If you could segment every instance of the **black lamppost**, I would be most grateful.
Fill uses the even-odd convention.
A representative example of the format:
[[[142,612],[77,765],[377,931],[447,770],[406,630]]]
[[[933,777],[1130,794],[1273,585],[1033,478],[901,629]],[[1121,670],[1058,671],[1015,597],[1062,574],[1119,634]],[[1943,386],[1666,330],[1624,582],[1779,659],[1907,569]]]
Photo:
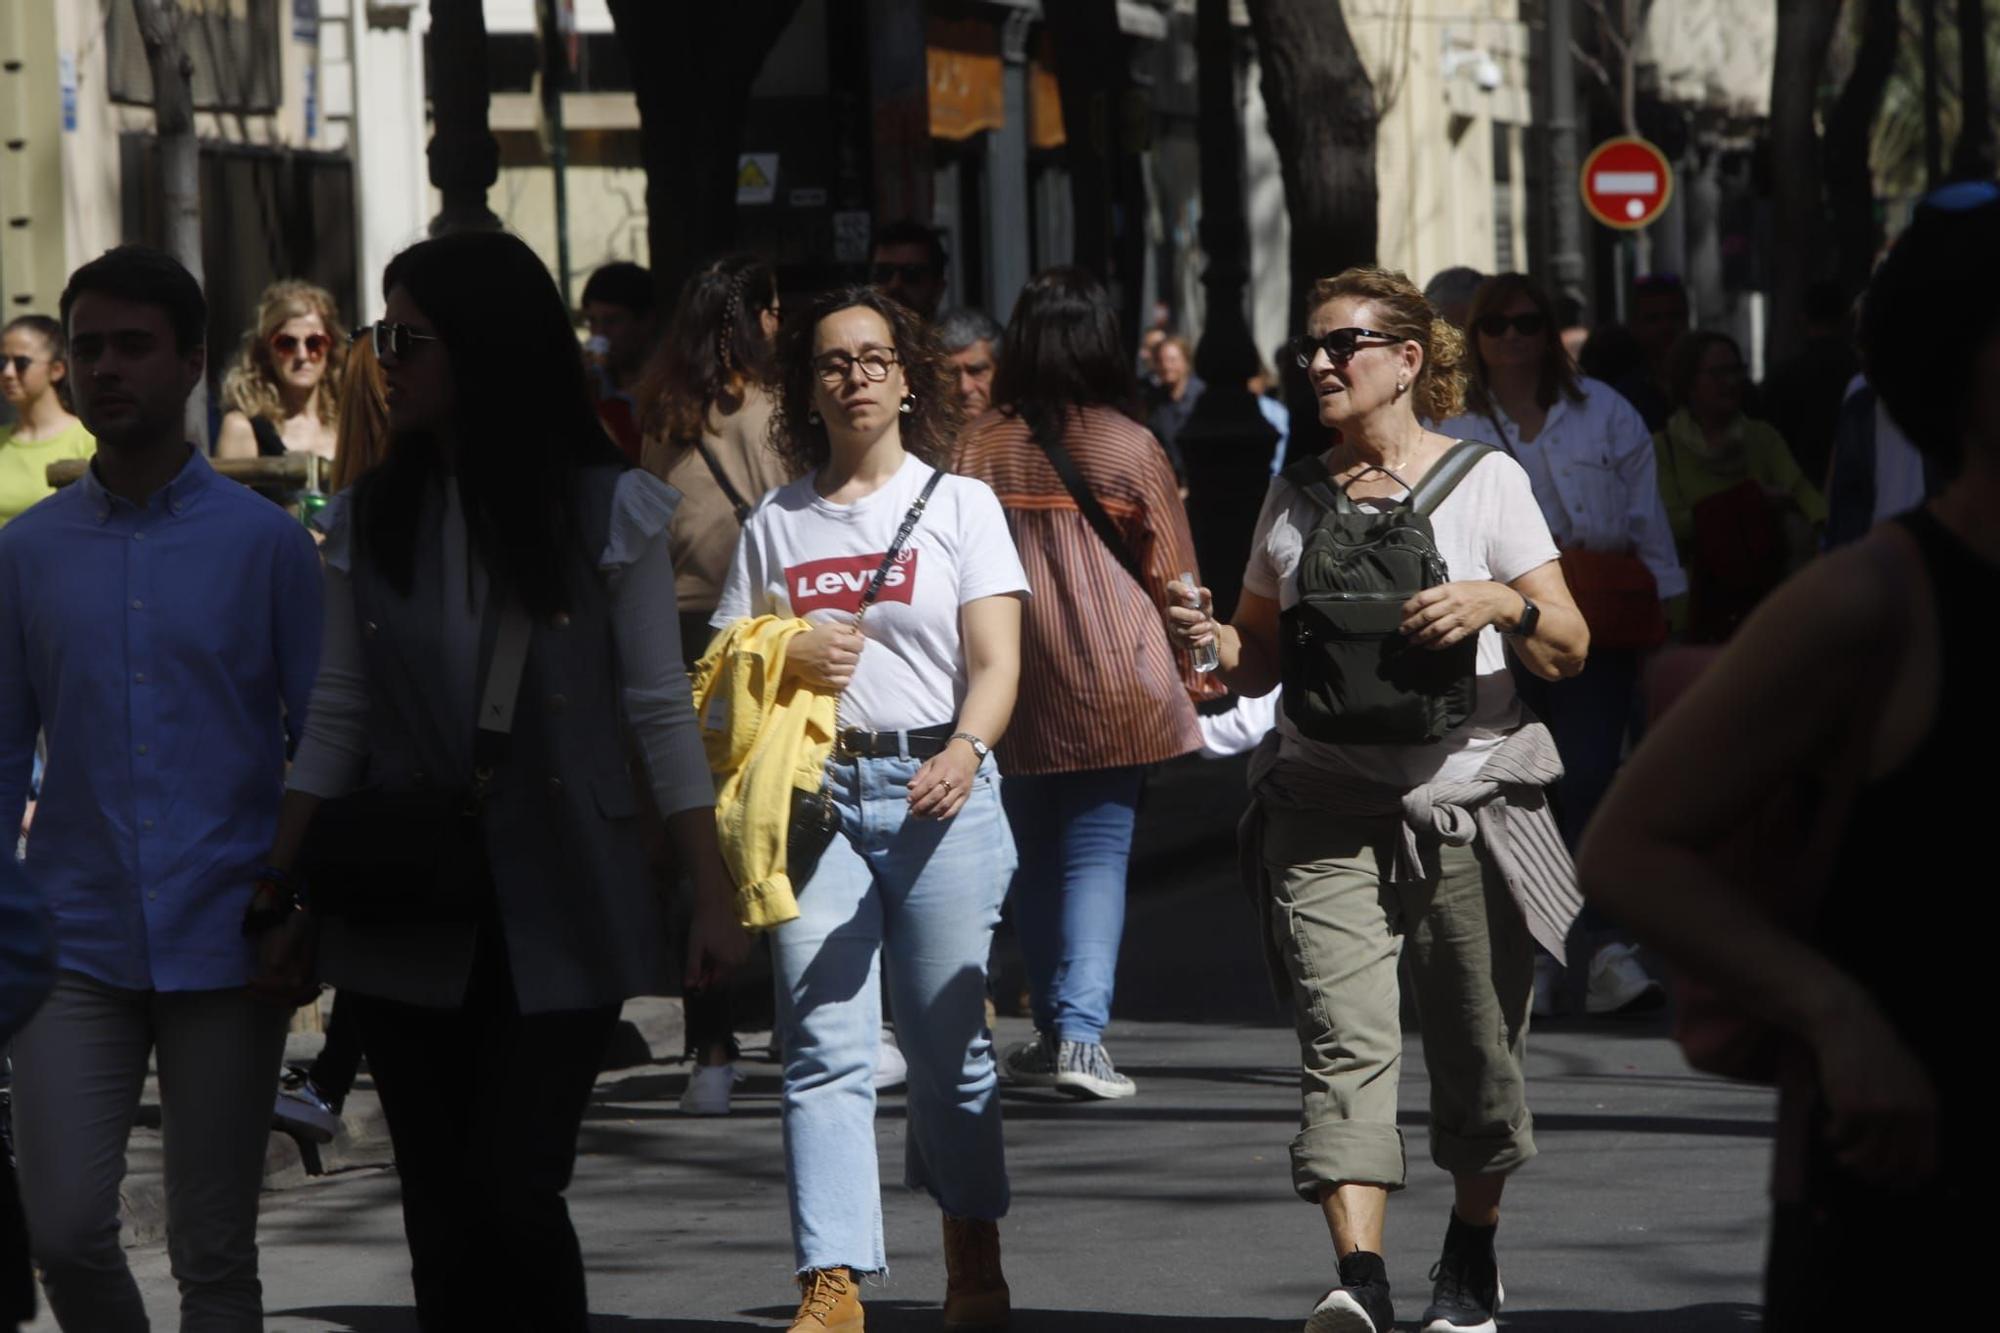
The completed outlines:
[[[1233,612],[1257,514],[1269,485],[1269,468],[1278,437],[1247,385],[1260,363],[1245,309],[1245,291],[1250,275],[1250,234],[1245,202],[1243,133],[1238,103],[1238,44],[1229,18],[1230,0],[1200,0],[1197,13],[1200,178],[1202,211],[1199,237],[1205,260],[1206,319],[1196,354],[1196,370],[1207,386],[1177,440],[1187,469],[1190,520],[1203,579],[1213,591],[1217,613],[1225,619]]]

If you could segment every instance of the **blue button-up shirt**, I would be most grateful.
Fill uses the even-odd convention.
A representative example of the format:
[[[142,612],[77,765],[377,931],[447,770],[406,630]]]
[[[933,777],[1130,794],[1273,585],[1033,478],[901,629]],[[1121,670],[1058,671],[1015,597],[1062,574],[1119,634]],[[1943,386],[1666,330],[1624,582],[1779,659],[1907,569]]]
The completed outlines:
[[[252,975],[253,955],[239,928],[256,871],[268,855],[283,787],[287,736],[302,726],[319,653],[323,588],[317,552],[307,532],[274,503],[219,475],[196,452],[172,481],[140,507],[108,493],[92,471],[0,529],[0,831],[18,829],[39,729],[47,734],[47,767],[23,869],[54,910],[59,966],[126,989],[176,991],[238,987]]]

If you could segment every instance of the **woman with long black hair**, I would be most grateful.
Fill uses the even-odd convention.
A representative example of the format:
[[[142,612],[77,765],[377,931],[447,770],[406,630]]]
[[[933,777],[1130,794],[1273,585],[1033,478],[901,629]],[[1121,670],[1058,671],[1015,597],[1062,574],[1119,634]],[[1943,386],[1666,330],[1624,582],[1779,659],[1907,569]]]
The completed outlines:
[[[712,788],[689,702],[666,534],[675,497],[658,479],[626,465],[595,420],[566,308],[546,268],[520,240],[505,234],[458,234],[422,242],[396,257],[385,272],[386,315],[369,332],[383,367],[394,443],[385,462],[337,501],[327,543],[328,617],[323,662],[271,856],[245,925],[261,935],[267,987],[294,985],[310,923],[321,917],[320,973],[353,1003],[395,1145],[421,1327],[583,1331],[586,1321],[582,1259],[563,1199],[590,1090],[622,1000],[662,985],[668,929],[640,841],[639,801],[655,802],[697,897],[688,971],[704,978],[745,951],[715,838]],[[398,836],[388,820],[355,816],[439,791],[474,793],[482,868],[453,879],[457,896],[368,902],[352,882],[310,873],[350,847],[300,858],[313,819],[331,817],[363,851]],[[314,910],[293,910],[302,863]],[[635,738],[645,771],[629,763],[627,736]]]

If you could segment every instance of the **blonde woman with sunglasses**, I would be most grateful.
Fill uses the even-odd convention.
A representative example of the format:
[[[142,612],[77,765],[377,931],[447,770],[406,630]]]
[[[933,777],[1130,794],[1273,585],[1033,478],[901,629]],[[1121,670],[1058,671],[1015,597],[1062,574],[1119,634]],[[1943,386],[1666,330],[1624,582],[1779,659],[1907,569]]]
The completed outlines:
[[[297,280],[284,280],[267,287],[260,299],[256,323],[245,333],[238,356],[221,385],[225,411],[215,449],[217,458],[246,458],[308,452],[332,461],[337,444],[337,394],[347,343],[333,297],[322,288]]]

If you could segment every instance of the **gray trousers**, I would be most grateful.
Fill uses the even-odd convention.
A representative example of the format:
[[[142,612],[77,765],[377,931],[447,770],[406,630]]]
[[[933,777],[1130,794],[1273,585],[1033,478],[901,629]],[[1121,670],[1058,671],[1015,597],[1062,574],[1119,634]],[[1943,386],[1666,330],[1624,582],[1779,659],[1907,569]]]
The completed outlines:
[[[65,970],[45,1005],[14,1043],[14,1106],[20,1189],[34,1255],[56,1323],[69,1333],[146,1333],[149,1321],[120,1243],[119,1205],[128,1139],[152,1052],[157,1048],[170,1262],[182,1296],[182,1333],[256,1333],[263,1328],[256,1241],[258,1198],[288,1017],[284,1009],[254,999],[246,990],[163,992],[122,990]]]
[[[1398,959],[1407,949],[1430,1085],[1430,1143],[1435,1164],[1454,1174],[1505,1173],[1535,1155],[1522,1071],[1533,984],[1533,945],[1525,923],[1499,872],[1478,847],[1424,846],[1424,881],[1396,886],[1385,882],[1379,850],[1388,836],[1384,822],[1274,809],[1267,810],[1264,855],[1273,900],[1271,921],[1292,985],[1302,1064],[1302,1119],[1291,1150],[1295,1189],[1310,1202],[1327,1186],[1353,1182],[1397,1189],[1405,1184],[1405,1151],[1397,1117],[1402,1039]]]

